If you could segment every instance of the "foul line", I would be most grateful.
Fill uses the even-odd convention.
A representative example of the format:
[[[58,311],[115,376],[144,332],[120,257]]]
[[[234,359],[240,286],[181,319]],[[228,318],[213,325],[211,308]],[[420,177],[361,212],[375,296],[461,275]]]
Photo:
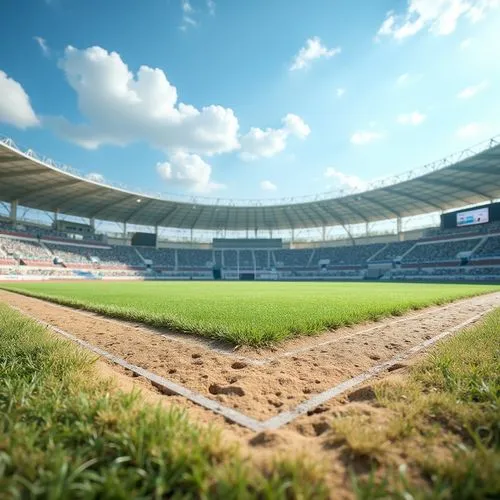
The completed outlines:
[[[16,306],[10,306],[15,310],[32,319],[40,324],[49,328],[68,339],[93,352],[147,379],[156,385],[168,390],[172,394],[176,394],[182,396],[191,401],[222,416],[231,421],[254,431],[259,431],[264,429],[262,422],[247,416],[231,408],[225,407],[210,399],[189,389],[156,374],[131,363],[85,341],[57,327],[43,321],[31,315],[26,313]]]
[[[279,414],[265,421],[261,421],[245,415],[231,408],[226,407],[202,395],[133,364],[85,341],[55,326],[40,320],[17,307],[11,306],[15,310],[78,344],[83,347],[147,379],[157,386],[164,388],[170,393],[182,396],[196,404],[224,417],[228,420],[253,431],[257,432],[265,430],[275,430],[289,423],[328,401],[372,378],[398,363],[430,346],[449,335],[473,323],[492,310],[493,306],[454,327],[423,342],[383,363],[379,364],[358,375],[306,400],[293,409]]]
[[[447,336],[463,328],[476,321],[494,308],[491,308],[486,311],[480,313],[452,328],[438,335],[415,346],[404,353],[396,356],[386,362],[373,367],[363,373],[321,393],[302,403],[292,410],[283,412],[265,421],[265,425],[266,429],[277,429],[291,422],[300,416],[314,409],[324,403],[366,381],[416,353],[426,348]]]

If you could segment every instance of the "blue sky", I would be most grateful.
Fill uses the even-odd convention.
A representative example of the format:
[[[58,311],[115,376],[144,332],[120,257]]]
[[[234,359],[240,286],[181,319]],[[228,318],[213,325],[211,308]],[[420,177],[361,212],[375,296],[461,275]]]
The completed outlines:
[[[500,116],[498,47],[500,43],[500,0],[121,0],[4,0],[0,22],[0,132],[21,144],[92,175],[145,191],[229,198],[280,198],[364,186],[369,182],[418,167],[500,133]]]

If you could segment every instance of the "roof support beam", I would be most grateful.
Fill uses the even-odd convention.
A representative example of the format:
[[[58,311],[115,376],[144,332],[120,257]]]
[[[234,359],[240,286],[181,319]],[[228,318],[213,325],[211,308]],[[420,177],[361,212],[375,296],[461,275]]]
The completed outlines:
[[[192,214],[192,211],[193,209],[190,210],[186,209],[181,220],[179,224],[179,227],[184,227],[184,223],[188,217]],[[201,209],[196,208],[196,211],[200,211],[201,213]],[[191,230],[192,232],[192,225],[189,226]],[[196,206],[198,205],[193,205]],[[198,217],[197,215],[196,217]]]
[[[300,209],[297,206],[291,205],[290,204],[290,208],[296,218],[301,222],[301,226],[305,228],[306,227],[311,227],[303,217],[302,214],[303,214]]]
[[[346,197],[343,202],[345,207],[359,217],[360,217],[363,222],[368,223],[369,221],[358,209],[354,208],[350,204],[347,200],[351,200],[353,198],[351,197]]]
[[[384,191],[388,191],[394,193],[399,196],[404,197],[431,207],[437,211],[442,211],[443,209],[442,207],[417,196],[408,194],[403,191],[393,187],[384,187],[383,189]]]
[[[340,226],[344,229],[354,245],[355,241],[349,229],[348,225],[344,220],[338,213],[331,205],[332,204],[320,204],[321,208],[334,217],[338,225],[340,222]],[[332,225],[334,224],[329,224]]]
[[[212,208],[210,216],[210,220],[208,226],[213,227],[213,222],[216,216],[217,216],[218,210],[220,210],[220,207],[216,206]],[[218,228],[214,229],[218,231],[220,229]]]
[[[487,201],[492,197],[480,191],[476,188],[472,188],[459,182],[454,181],[447,181],[449,180],[444,181],[437,179],[432,180],[424,177],[421,177],[419,180],[425,183],[431,184],[435,184],[445,186],[451,186],[460,189],[464,191],[468,191],[472,193],[484,197]]]
[[[453,182],[446,181],[442,181],[438,179],[433,181],[429,179],[419,179],[427,184],[432,184],[440,186],[445,186],[443,187],[449,186],[466,191],[475,195],[489,200],[490,198],[487,194],[481,193],[474,189],[472,189],[462,184],[452,181]],[[470,204],[470,200],[467,200],[462,197],[460,197],[453,195],[455,199],[462,201],[465,205]]]
[[[198,214],[190,227],[191,230],[195,229],[195,227],[198,221],[202,215],[205,210],[205,208],[202,208],[198,210]]]
[[[490,175],[500,176],[500,169],[498,169],[498,166],[493,166],[489,167],[487,166],[473,166],[475,167],[456,165],[452,165],[446,168],[449,170],[462,171],[468,171],[472,173],[478,172],[483,173]]]
[[[318,213],[315,209],[314,211],[313,205],[310,205],[307,209],[303,211],[304,216],[312,223],[308,226],[311,227],[317,227],[318,221],[308,213],[309,209],[317,215]],[[320,217],[321,223],[323,226],[326,222],[326,220],[322,217]]]
[[[397,218],[402,216],[392,208],[387,205],[384,203],[367,196],[363,193],[359,195],[361,196],[360,197],[366,200],[374,205],[378,206],[384,209],[395,216]]]
[[[112,201],[100,206],[96,211],[89,215],[89,218],[98,218],[99,215],[103,212],[109,208],[122,203],[130,199],[131,195],[127,194],[128,195],[124,196],[117,200]]]
[[[286,207],[284,207],[281,211],[286,219],[291,229],[293,232],[295,224],[293,222],[288,213],[288,208]]]
[[[170,217],[176,213],[180,208],[179,204],[170,209],[165,216],[164,216],[156,222],[155,221],[155,225],[162,227],[170,227],[164,225]]]
[[[335,220],[331,221],[331,220],[326,224],[329,226],[341,225],[343,228],[346,224],[344,220],[334,208],[333,208],[331,203],[320,203],[322,204],[318,204],[318,209],[325,211],[328,214]]]
[[[321,211],[316,204],[314,204],[310,206],[313,212],[318,216],[321,221],[323,227],[330,225],[328,220]]]
[[[132,211],[126,216],[125,222],[128,222],[139,213],[143,210],[150,206],[154,201],[157,201],[154,199],[150,199],[145,202],[146,203],[138,202],[137,201],[138,208],[136,208]]]
[[[32,196],[37,197],[47,192],[59,190],[61,188],[68,187],[82,181],[79,179],[69,179],[71,180],[61,181],[55,185],[51,184],[47,186],[40,188],[26,190],[20,193],[16,194],[16,198],[20,199],[21,205],[24,200],[28,199]]]
[[[88,196],[91,196],[102,191],[102,187],[97,187],[80,194],[75,194],[69,197],[67,196],[56,200],[54,204],[58,207],[61,212],[64,212],[64,207],[67,205],[75,205],[75,201]]]

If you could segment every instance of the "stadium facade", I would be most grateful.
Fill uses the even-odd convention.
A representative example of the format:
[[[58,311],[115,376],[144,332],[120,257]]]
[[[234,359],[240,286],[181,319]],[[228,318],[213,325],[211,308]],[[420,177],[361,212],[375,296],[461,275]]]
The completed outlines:
[[[103,278],[172,279],[176,278],[275,279],[424,279],[471,280],[500,278],[500,204],[495,202],[500,196],[500,138],[497,137],[425,167],[373,185],[367,190],[356,192],[326,193],[318,196],[269,202],[190,198],[176,199],[136,192],[87,179],[71,169],[27,150],[23,151],[10,139],[0,140],[0,200],[7,210],[0,220],[0,276],[16,279],[67,278]],[[213,244],[204,246],[176,245],[157,238],[160,228],[177,228],[189,230],[244,232],[247,237],[214,240]],[[272,237],[273,231],[294,231],[306,228],[324,228],[337,226],[344,228],[350,237],[338,242],[322,241],[299,248]],[[394,234],[356,240],[348,229],[354,225],[390,220],[397,222]],[[438,212],[442,224],[430,231],[402,232],[403,218]],[[49,226],[30,224],[20,216],[21,208],[53,213],[53,224]],[[122,239],[113,240],[95,232],[96,220],[122,224]],[[131,226],[145,227],[131,235],[126,229]],[[68,220],[66,216],[79,217],[80,223]],[[257,238],[266,230],[271,238]]]

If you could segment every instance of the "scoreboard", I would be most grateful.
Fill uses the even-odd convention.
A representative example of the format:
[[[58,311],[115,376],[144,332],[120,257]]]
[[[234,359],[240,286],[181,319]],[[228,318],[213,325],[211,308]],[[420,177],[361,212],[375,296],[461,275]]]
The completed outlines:
[[[449,229],[461,227],[486,224],[493,221],[500,221],[500,203],[492,203],[487,205],[471,208],[471,209],[455,211],[441,215],[441,229]]]

